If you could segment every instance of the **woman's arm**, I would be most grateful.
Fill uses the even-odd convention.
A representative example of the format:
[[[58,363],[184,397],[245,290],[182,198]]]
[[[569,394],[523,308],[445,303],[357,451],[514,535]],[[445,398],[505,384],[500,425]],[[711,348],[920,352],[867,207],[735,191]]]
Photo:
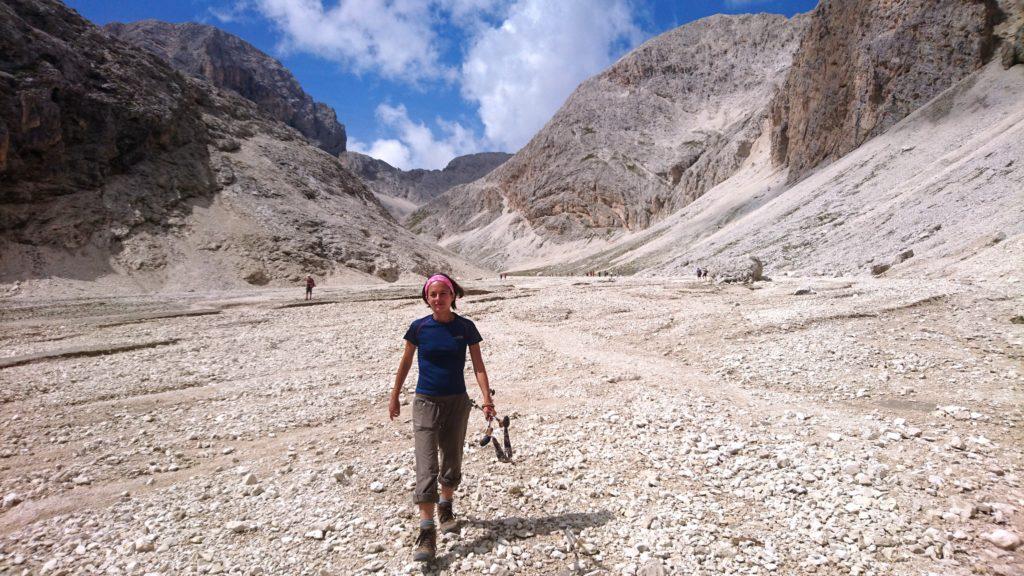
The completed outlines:
[[[399,397],[406,378],[411,368],[416,346],[409,341],[405,341],[405,348],[403,353],[390,397],[389,406],[389,416],[393,420],[399,416],[400,412],[400,406]]]
[[[496,412],[490,391],[489,381],[480,350],[479,344],[473,344],[469,346],[470,354],[476,379],[481,391],[483,400],[482,405],[486,418],[492,418],[496,416]]]

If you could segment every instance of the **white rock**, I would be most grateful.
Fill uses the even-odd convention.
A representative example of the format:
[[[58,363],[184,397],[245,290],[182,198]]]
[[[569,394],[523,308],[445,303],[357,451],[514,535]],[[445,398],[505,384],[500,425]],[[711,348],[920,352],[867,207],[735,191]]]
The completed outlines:
[[[370,484],[370,489],[372,492],[379,493],[384,492],[385,487],[383,483],[379,481],[375,481]]]
[[[254,473],[249,473],[244,476],[242,481],[243,485],[251,486],[257,484],[258,480]]]
[[[646,564],[636,572],[637,576],[664,576],[666,573],[664,568],[660,561],[653,560]]]
[[[1002,549],[1013,551],[1021,545],[1021,538],[1016,534],[1007,530],[1001,529],[997,529],[992,532],[983,535],[982,537],[994,545]]]
[[[4,496],[2,503],[2,508],[5,509],[11,508],[15,506],[23,501],[22,497],[16,492],[10,492]]]
[[[974,504],[965,500],[957,498],[954,498],[951,503],[950,512],[964,520],[968,520],[974,516],[976,512],[976,508]]]
[[[250,530],[251,528],[247,522],[241,521],[229,521],[225,526],[226,529],[232,532],[237,533],[242,533]]]

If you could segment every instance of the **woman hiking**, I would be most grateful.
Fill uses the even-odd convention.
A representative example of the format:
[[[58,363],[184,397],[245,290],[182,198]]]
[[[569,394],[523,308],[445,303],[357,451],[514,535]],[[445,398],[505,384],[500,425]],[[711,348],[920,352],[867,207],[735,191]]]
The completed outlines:
[[[416,470],[416,483],[413,498],[420,515],[420,527],[413,559],[420,562],[433,561],[436,555],[437,530],[456,533],[458,526],[453,509],[454,492],[460,484],[463,452],[468,421],[472,403],[467,393],[464,375],[467,348],[472,360],[473,370],[483,398],[482,407],[488,421],[495,417],[496,413],[479,345],[482,338],[473,322],[454,313],[456,299],[464,296],[464,290],[446,274],[436,274],[429,277],[423,287],[421,296],[431,310],[431,314],[412,322],[404,337],[406,343],[390,397],[389,414],[392,421],[400,415],[400,393],[417,350],[419,374],[413,405],[413,418]],[[438,524],[434,520],[435,503],[438,510]]]

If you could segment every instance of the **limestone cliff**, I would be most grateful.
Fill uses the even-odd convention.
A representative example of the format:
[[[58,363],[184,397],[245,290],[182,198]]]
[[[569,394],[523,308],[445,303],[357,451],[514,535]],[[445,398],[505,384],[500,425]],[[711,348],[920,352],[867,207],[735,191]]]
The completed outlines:
[[[994,0],[823,0],[811,15],[808,27],[779,96],[771,104],[773,162],[788,165],[790,182],[801,179],[817,166],[833,161],[889,128],[916,109],[979,68],[992,57],[997,41],[993,31],[1003,12]]]
[[[0,281],[80,282],[83,290],[102,278],[104,290],[211,289],[248,284],[285,284],[309,273],[354,281],[396,280],[404,274],[423,275],[435,270],[472,271],[477,269],[406,231],[387,213],[369,189],[337,160],[249,99],[201,80],[182,76],[159,57],[113,38],[55,0],[7,0],[0,9]]]
[[[582,83],[550,121],[520,152],[485,178],[444,195],[410,217],[418,229],[438,237],[466,253],[499,264],[507,259],[506,227],[464,246],[454,236],[495,222],[504,212],[516,215],[518,228],[560,241],[598,237],[629,230],[641,230],[683,206],[735,172],[744,161],[763,127],[768,103],[785,76],[804,27],[803,16],[790,19],[777,15],[712,16],[686,25],[649,40],[598,75]]]
[[[219,88],[231,90],[256,103],[262,112],[295,128],[322,149],[332,154],[338,154],[346,149],[345,127],[338,122],[334,110],[325,104],[316,102],[304,91],[291,73],[277,61],[238,37],[211,26],[195,23],[172,23],[150,20],[130,23],[110,23],[103,28],[110,34],[159,56],[176,69],[188,75],[202,78]]]

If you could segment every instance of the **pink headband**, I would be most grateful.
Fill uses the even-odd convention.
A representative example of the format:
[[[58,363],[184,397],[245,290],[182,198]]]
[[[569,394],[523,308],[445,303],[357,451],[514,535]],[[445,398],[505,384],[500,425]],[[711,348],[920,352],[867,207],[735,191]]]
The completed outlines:
[[[430,284],[437,282],[442,283],[448,287],[454,299],[455,295],[455,291],[453,286],[450,280],[446,277],[442,275],[434,275],[427,279],[424,285],[423,290],[424,296],[429,288]]]

